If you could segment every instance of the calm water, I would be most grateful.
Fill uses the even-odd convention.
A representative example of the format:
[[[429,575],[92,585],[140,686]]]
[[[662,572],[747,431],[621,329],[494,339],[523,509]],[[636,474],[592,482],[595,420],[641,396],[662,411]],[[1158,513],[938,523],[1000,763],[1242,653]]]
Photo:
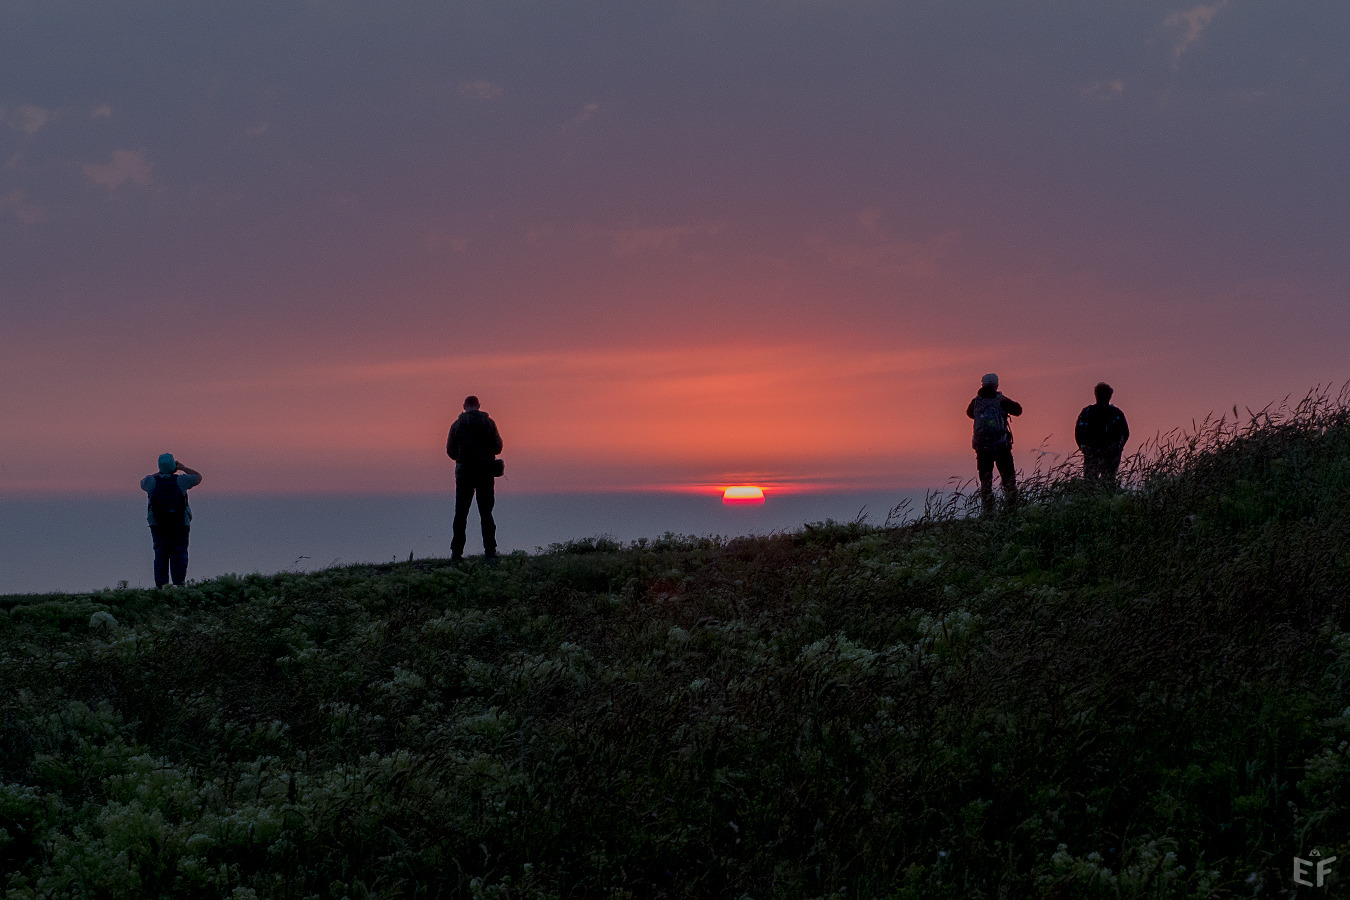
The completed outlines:
[[[309,570],[360,562],[449,556],[453,496],[221,497],[193,493],[194,514],[189,579],[205,579],[223,574]],[[825,520],[852,521],[865,508],[869,521],[880,524],[894,505],[908,498],[921,508],[924,492],[889,492],[770,497],[763,506],[725,507],[717,497],[670,494],[617,494],[523,495],[499,494],[496,515],[500,551],[534,550],[556,542],[602,535],[623,541],[667,533],[727,536],[793,530],[805,523]],[[122,499],[36,501],[0,500],[0,593],[97,590],[125,581],[132,586],[153,586],[151,547],[143,494]],[[471,512],[467,554],[482,553],[475,512]]]

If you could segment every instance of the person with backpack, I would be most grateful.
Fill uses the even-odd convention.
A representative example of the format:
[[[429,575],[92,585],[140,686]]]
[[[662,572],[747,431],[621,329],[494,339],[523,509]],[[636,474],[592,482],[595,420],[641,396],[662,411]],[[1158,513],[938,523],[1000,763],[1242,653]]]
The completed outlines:
[[[152,536],[154,555],[154,573],[156,588],[163,588],[171,578],[174,585],[184,585],[186,577],[191,511],[188,505],[187,491],[201,483],[202,477],[200,473],[175,460],[172,454],[165,452],[158,457],[158,473],[147,476],[141,480],[141,487],[149,496],[147,517]]]
[[[502,474],[502,462],[494,457],[503,450],[503,443],[496,424],[487,413],[481,411],[478,397],[471,395],[464,400],[464,410],[450,428],[446,448],[448,456],[455,461],[456,500],[451,549],[451,560],[461,560],[465,544],[468,512],[476,494],[486,560],[494,560],[497,555],[493,509],[495,500],[494,478]]]
[[[999,390],[998,375],[991,373],[983,376],[981,388],[968,406],[966,415],[974,421],[972,446],[976,453],[982,502],[985,514],[993,512],[993,470],[997,465],[1004,495],[1009,504],[1014,504],[1017,498],[1016,475],[1012,452],[1013,439],[1008,416],[1021,416],[1023,409],[1020,404],[1004,396]]]
[[[1095,403],[1084,408],[1079,415],[1075,429],[1075,439],[1083,457],[1083,472],[1085,480],[1092,485],[1115,486],[1124,446],[1129,436],[1128,424],[1122,411],[1110,403],[1113,393],[1112,387],[1103,381],[1094,387]]]

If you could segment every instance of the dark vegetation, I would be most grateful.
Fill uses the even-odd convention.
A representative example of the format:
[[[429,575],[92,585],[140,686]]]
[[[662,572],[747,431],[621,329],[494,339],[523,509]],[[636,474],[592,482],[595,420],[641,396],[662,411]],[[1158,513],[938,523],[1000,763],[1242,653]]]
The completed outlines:
[[[904,528],[823,522],[788,535],[728,540],[669,537],[622,547],[595,539],[503,559],[497,567],[432,561],[217,579],[162,594],[139,590],[0,598],[0,880],[7,900],[35,897],[1207,897],[1290,896],[1293,855],[1350,856],[1350,413],[1343,394],[1157,441],[1135,462],[1128,491],[1093,493],[1062,471],[1033,478],[1021,508],[976,520],[936,506]]]

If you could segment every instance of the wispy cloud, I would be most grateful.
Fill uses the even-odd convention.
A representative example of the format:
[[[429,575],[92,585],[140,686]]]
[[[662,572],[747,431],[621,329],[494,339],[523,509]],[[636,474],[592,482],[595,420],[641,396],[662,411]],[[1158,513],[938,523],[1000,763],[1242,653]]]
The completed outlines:
[[[624,349],[497,353],[416,358],[327,366],[308,366],[201,383],[201,390],[230,395],[283,383],[300,391],[328,388],[346,391],[357,384],[452,382],[491,383],[517,397],[523,392],[538,402],[554,403],[554,396],[594,396],[596,415],[614,419],[612,402],[634,407],[633,414],[651,420],[665,414],[661,409],[639,410],[653,403],[673,404],[695,418],[715,410],[751,410],[779,403],[795,417],[803,405],[825,407],[841,381],[853,381],[886,388],[903,380],[970,378],[970,360],[990,357],[990,347],[932,347],[890,350],[865,350],[856,347],[794,344],[750,346],[738,343],[647,349]],[[561,416],[575,411],[574,405],[562,402],[556,411]]]
[[[456,255],[466,253],[469,247],[469,240],[464,236],[440,232],[430,232],[425,235],[423,242],[427,249],[433,251],[447,250]]]
[[[1126,86],[1123,80],[1116,79],[1098,81],[1082,86],[1079,90],[1079,95],[1085,98],[1099,100],[1106,100],[1123,94]]]
[[[841,269],[871,271],[879,274],[926,278],[936,278],[942,274],[944,262],[957,238],[955,232],[947,232],[922,241],[906,241],[889,238],[879,232],[876,221],[868,210],[859,215],[860,239],[847,241],[821,241],[816,244],[828,263]]]
[[[146,160],[143,151],[118,150],[113,153],[111,162],[104,164],[85,163],[83,167],[83,173],[87,178],[111,191],[126,183],[143,187],[152,186],[151,171],[151,164]]]
[[[696,236],[714,236],[725,228],[724,222],[710,225],[636,228],[611,231],[608,235],[612,241],[615,252],[620,255],[626,255],[648,251],[666,251],[674,249],[687,239]]]
[[[56,117],[55,112],[34,105],[19,105],[7,116],[7,121],[11,128],[31,135],[36,133]]]
[[[265,121],[264,122],[249,126],[244,128],[244,134],[248,137],[258,137],[266,133],[271,123]]]
[[[112,107],[108,104],[101,104],[93,108],[90,114],[90,118],[110,118],[113,113]]]
[[[564,130],[569,130],[577,128],[584,124],[593,118],[600,108],[600,103],[593,101],[584,105],[580,112],[578,113],[564,124]]]
[[[19,221],[28,224],[40,223],[46,220],[45,211],[39,206],[29,201],[23,191],[15,190],[5,195],[0,195],[0,213],[7,213]]]
[[[1202,4],[1187,10],[1175,12],[1168,16],[1164,23],[1169,28],[1182,29],[1182,33],[1174,45],[1172,53],[1174,63],[1197,41],[1219,12],[1228,4],[1230,0],[1218,0],[1210,4]]]
[[[545,224],[530,228],[525,235],[525,241],[529,244],[535,244],[553,237],[557,230],[552,224]]]
[[[476,101],[495,101],[505,96],[506,91],[503,86],[484,80],[462,81],[458,86],[458,92],[461,97]]]

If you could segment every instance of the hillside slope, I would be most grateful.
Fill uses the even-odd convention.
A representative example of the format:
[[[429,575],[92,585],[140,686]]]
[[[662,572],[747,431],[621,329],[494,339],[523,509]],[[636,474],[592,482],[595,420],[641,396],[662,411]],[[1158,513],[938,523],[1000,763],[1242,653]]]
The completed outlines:
[[[1283,895],[1296,854],[1350,857],[1350,420],[1346,404],[1315,398],[1286,413],[1151,446],[1126,493],[1091,493],[1060,473],[1034,480],[1021,507],[981,521],[937,510],[904,529],[823,523],[783,536],[724,541],[671,537],[622,548],[590,540],[488,566],[433,561],[218,579],[167,592],[124,590],[0,599],[0,882],[6,898],[63,897],[1204,897]]]

